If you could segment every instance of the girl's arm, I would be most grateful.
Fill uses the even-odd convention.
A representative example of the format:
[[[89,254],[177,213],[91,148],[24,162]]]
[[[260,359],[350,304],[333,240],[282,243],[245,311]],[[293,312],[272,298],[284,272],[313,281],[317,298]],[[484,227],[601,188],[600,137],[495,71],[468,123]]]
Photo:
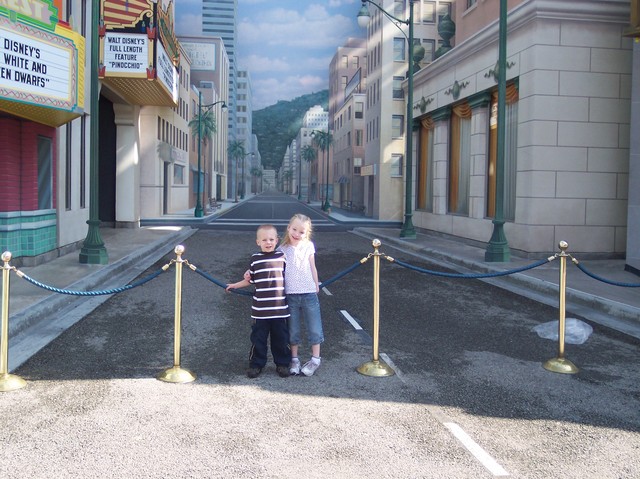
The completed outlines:
[[[318,275],[315,263],[315,255],[310,255],[309,259],[312,276],[316,286],[316,293],[320,292],[319,291],[319,284]]]

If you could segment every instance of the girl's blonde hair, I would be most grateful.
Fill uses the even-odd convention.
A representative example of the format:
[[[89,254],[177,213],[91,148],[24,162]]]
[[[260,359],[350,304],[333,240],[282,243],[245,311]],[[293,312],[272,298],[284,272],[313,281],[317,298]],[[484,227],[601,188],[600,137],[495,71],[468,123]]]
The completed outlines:
[[[291,241],[289,234],[289,228],[295,220],[298,220],[304,224],[306,224],[307,228],[305,240],[310,240],[312,235],[312,224],[311,220],[308,216],[298,213],[292,216],[287,227],[280,245],[285,245],[290,243]]]

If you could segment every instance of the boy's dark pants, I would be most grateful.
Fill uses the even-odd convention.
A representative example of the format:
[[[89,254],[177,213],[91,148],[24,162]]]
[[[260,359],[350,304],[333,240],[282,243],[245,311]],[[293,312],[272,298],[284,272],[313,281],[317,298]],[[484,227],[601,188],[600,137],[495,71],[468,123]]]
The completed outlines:
[[[289,344],[288,320],[284,319],[275,319],[273,320],[253,320],[252,325],[252,329],[250,337],[252,345],[249,359],[251,368],[264,368],[267,362],[268,345],[269,335],[271,338],[271,351],[276,365],[288,367],[291,360],[291,354]]]

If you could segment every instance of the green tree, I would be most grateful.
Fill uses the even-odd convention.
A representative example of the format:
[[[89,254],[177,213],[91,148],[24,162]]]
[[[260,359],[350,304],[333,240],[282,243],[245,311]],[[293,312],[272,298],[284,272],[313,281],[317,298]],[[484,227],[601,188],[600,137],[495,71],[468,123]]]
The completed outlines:
[[[314,130],[313,135],[313,141],[316,146],[322,151],[323,159],[323,166],[325,163],[325,152],[328,151],[330,146],[333,142],[333,138],[332,134],[328,131]],[[328,164],[328,159],[327,158],[326,168],[327,174],[326,172],[325,195],[325,201],[322,207],[323,211],[327,212],[330,208],[330,205],[328,196],[329,192]],[[319,172],[321,176],[325,172]]]
[[[243,141],[239,140],[234,140],[229,143],[228,150],[229,157],[233,160],[235,160],[235,197],[234,202],[238,202],[238,171],[239,169],[238,164],[240,160],[244,161],[246,153]]]
[[[257,193],[261,192],[261,187],[259,190],[258,185],[258,178],[261,178],[263,174],[262,169],[255,167],[250,170],[250,173],[252,177],[253,188],[253,192],[257,194]]]
[[[207,109],[205,112],[199,111],[188,123],[192,136],[198,137],[201,143],[201,145],[205,147],[205,152],[209,141],[217,131],[217,125],[215,115],[211,109]],[[207,188],[203,187],[201,192],[202,198],[202,206],[206,209],[205,197]],[[206,160],[203,163],[203,175],[206,182]],[[198,188],[200,188],[200,171],[198,171]]]
[[[307,199],[307,203],[310,203],[310,196],[311,170],[310,163],[314,161],[317,155],[317,151],[310,145],[305,145],[301,150],[301,161],[303,160],[308,163],[308,180]]]

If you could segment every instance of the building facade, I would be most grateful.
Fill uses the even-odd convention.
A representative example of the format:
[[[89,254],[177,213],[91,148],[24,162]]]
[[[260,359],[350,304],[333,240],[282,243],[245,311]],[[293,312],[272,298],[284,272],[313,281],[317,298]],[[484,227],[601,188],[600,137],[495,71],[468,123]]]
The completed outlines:
[[[629,1],[510,1],[507,22],[506,103],[502,198],[496,197],[497,139],[496,134],[497,116],[498,0],[479,1],[454,15],[458,38],[454,48],[414,75],[415,168],[413,189],[415,193],[413,221],[415,226],[472,240],[488,241],[492,233],[497,200],[503,203],[505,231],[510,249],[531,254],[556,251],[560,239],[569,242],[570,251],[618,256],[631,249],[637,251],[637,244],[627,244],[627,226],[629,187],[630,105],[632,89],[632,41],[623,35],[629,24]]]

